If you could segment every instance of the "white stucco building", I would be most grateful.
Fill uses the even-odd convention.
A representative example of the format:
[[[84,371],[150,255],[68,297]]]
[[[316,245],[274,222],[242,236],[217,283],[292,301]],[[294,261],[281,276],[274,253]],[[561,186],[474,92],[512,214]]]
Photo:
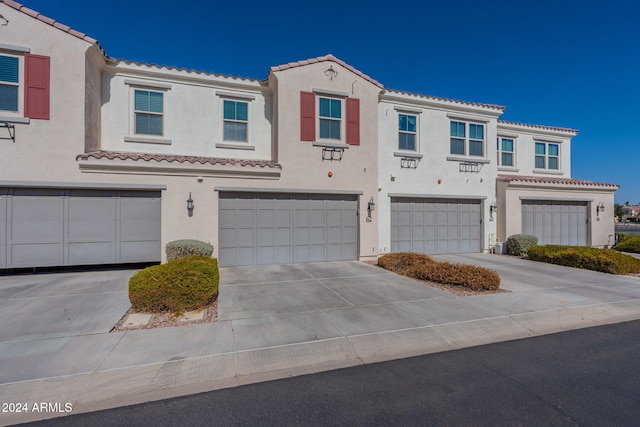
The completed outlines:
[[[12,1],[0,2],[0,12],[9,22],[0,28],[0,175],[0,269],[26,267],[163,261],[166,242],[190,237],[212,243],[222,266],[374,258],[389,251],[410,250],[431,253],[483,252],[517,232],[535,234],[545,243],[605,246],[613,232],[613,195],[618,186],[571,178],[571,142],[576,130],[500,121],[504,107],[388,90],[382,84],[331,55],[271,67],[265,79],[249,79],[110,58],[94,39]],[[187,198],[195,208],[187,210]]]

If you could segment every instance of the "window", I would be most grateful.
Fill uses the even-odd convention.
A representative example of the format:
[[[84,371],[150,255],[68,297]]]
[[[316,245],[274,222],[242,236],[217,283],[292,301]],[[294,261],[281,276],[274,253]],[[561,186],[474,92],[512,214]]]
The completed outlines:
[[[480,124],[451,121],[450,126],[450,132],[451,136],[450,141],[450,153],[454,155],[458,155],[467,156],[465,155],[473,156],[484,157],[484,125]]]
[[[341,140],[342,103],[340,99],[336,99],[319,97],[319,139],[326,139]]]
[[[498,165],[506,167],[515,167],[514,156],[515,147],[515,143],[514,139],[510,138],[497,138],[497,147]]]
[[[134,93],[135,134],[154,135],[163,136],[163,93],[153,91],[136,89]]]
[[[224,117],[223,130],[224,135],[223,137],[224,141],[247,142],[248,140],[248,103],[241,101],[223,100]]]
[[[0,55],[0,110],[18,112],[19,72],[19,57]]]
[[[403,114],[399,114],[399,150],[407,150],[416,151],[416,142],[417,130],[416,132],[417,117],[414,115]]]
[[[552,143],[536,142],[535,145],[535,168],[540,169],[559,170],[559,144]]]

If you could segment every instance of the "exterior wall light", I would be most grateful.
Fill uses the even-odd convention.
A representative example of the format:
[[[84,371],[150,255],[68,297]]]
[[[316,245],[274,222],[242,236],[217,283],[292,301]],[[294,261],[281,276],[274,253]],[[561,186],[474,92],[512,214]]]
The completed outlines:
[[[366,220],[368,221],[366,222],[371,222],[372,220],[372,213],[375,209],[375,204],[373,196],[371,196],[369,201],[368,204],[367,209],[368,215]]]
[[[601,201],[597,206],[596,209],[597,216],[599,216],[599,213],[601,213],[605,211],[605,207],[604,202]]]
[[[188,216],[191,217],[193,216],[194,205],[192,197],[190,191],[189,196],[189,197],[186,202],[187,202],[187,206]]]
[[[497,211],[497,204],[495,201],[490,205],[489,209],[490,217],[490,221],[493,221],[494,219],[494,215]]]

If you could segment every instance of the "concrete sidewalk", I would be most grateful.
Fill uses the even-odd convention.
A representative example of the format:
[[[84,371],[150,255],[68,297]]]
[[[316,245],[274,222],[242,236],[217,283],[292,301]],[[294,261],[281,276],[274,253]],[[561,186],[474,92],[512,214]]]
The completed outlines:
[[[303,374],[557,332],[591,326],[640,319],[640,278],[617,276],[521,260],[506,256],[474,254],[436,257],[443,260],[481,265],[496,270],[502,277],[502,288],[511,292],[467,297],[455,296],[359,262],[322,263],[222,269],[218,323],[114,333],[107,333],[128,308],[127,281],[132,271],[78,273],[0,278],[0,320],[3,324],[0,341],[0,395],[2,402],[27,403],[28,413],[0,413],[0,425],[64,415],[65,403],[71,403],[73,414]],[[54,412],[33,412],[33,404],[53,403],[48,409]]]

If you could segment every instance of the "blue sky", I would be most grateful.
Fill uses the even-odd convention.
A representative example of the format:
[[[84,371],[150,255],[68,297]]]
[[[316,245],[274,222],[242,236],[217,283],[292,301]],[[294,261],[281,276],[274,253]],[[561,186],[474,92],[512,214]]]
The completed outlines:
[[[395,2],[361,1],[308,2],[297,0],[246,2],[136,0],[130,1],[88,2],[76,0],[22,0],[25,5],[97,39],[111,57],[263,79],[271,66],[331,53],[390,88],[470,101],[503,105],[507,107],[501,119],[526,123],[575,128],[580,131],[572,146],[572,177],[619,184],[615,202],[640,203],[640,181],[638,173],[640,156],[640,1],[552,0],[521,1],[435,0]]]

